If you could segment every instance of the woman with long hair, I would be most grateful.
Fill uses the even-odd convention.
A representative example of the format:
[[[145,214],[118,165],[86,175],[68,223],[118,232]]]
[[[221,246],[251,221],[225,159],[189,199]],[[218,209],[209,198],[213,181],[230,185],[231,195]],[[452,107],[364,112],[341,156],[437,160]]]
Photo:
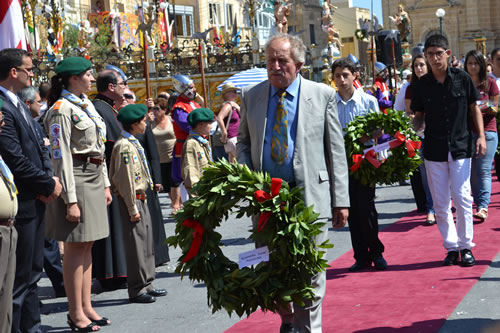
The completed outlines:
[[[86,332],[98,331],[101,326],[109,325],[110,321],[96,313],[91,302],[92,257],[91,253],[93,242],[109,236],[106,204],[111,204],[110,183],[108,177],[104,154],[105,152],[106,130],[104,122],[84,93],[90,91],[94,80],[90,61],[80,57],[72,57],[59,62],[56,67],[56,74],[53,78],[48,100],[49,107],[44,122],[50,138],[54,175],[60,178],[63,189],[61,197],[47,205],[46,224],[46,236],[64,242],[65,255],[63,263],[63,271],[64,285],[69,305],[67,321],[73,331]]]
[[[421,163],[418,169],[415,171],[410,179],[415,199],[417,203],[417,207],[419,211],[426,211],[427,214],[426,219],[426,225],[432,225],[436,223],[432,197],[429,188],[426,175],[425,164]],[[412,119],[414,115],[410,107],[412,92],[412,86],[429,71],[430,67],[423,54],[420,54],[415,56],[412,62],[412,73],[410,83],[406,90],[405,95],[406,114]],[[423,155],[423,144],[420,150],[422,157]],[[423,132],[417,134],[423,139]]]
[[[486,74],[486,63],[483,55],[478,50],[472,50],[467,53],[465,59],[465,70],[471,77],[473,82],[481,95],[480,108],[482,113],[484,129],[486,141],[486,152],[484,156],[473,158],[471,166],[471,187],[475,205],[477,210],[474,216],[482,221],[486,219],[488,215],[488,206],[490,202],[491,188],[491,168],[493,160],[498,144],[497,126],[496,115],[498,111],[499,91],[498,87],[494,79]],[[477,137],[474,132],[474,142]]]

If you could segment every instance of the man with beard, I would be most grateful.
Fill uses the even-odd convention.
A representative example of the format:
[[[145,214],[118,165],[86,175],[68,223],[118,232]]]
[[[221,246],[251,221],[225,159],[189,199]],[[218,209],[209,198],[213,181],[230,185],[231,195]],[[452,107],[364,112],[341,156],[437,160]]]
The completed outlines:
[[[196,89],[193,81],[188,76],[177,74],[179,75],[174,75],[173,80],[174,89],[179,93],[179,95],[173,107],[172,112],[173,126],[176,139],[176,143],[174,149],[174,154],[172,162],[172,188],[180,194],[180,185],[183,180],[181,174],[181,160],[182,148],[191,130],[191,127],[188,123],[187,119],[190,112],[202,106],[195,102],[197,95]],[[173,214],[182,207],[172,207],[172,212]]]
[[[375,62],[375,67],[376,77],[375,82],[372,87],[367,90],[367,93],[374,96],[377,100],[379,105],[380,111],[386,113],[385,110],[392,107],[393,103],[392,102],[392,96],[387,85],[386,81],[388,77],[388,71],[386,65],[380,62]]]

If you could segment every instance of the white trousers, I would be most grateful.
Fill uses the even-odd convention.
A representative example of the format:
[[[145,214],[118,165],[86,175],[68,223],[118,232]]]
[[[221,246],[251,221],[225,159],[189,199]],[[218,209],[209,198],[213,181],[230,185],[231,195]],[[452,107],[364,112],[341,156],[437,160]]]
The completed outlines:
[[[471,195],[470,180],[471,158],[454,160],[449,153],[447,162],[437,162],[425,160],[425,166],[430,190],[432,195],[436,217],[437,225],[444,240],[442,245],[449,251],[455,251],[465,249],[470,249],[476,245],[472,242],[473,236],[472,203],[473,199]],[[451,200],[452,198],[456,209],[456,227],[454,222],[451,210]]]

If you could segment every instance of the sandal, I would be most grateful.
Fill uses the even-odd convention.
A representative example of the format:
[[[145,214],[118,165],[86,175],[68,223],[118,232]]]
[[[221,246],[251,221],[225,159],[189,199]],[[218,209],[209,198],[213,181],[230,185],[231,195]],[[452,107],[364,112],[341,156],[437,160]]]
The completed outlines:
[[[91,321],[91,323],[84,327],[79,327],[74,323],[69,314],[67,314],[67,322],[72,331],[81,332],[95,332],[100,330],[100,327],[95,322]],[[94,329],[94,327],[97,327],[97,329]]]
[[[488,210],[485,208],[480,208],[474,216],[475,217],[479,219],[483,222],[485,221],[488,216]]]

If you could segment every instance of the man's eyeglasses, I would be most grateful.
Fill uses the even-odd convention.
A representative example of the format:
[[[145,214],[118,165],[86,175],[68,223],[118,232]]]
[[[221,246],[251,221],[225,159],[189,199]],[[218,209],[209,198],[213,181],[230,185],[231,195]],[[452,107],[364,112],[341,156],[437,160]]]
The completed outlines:
[[[445,53],[448,51],[444,50],[446,51],[439,50],[441,51],[433,52],[426,52],[427,57],[430,58],[437,57],[438,59],[442,58]]]
[[[127,84],[127,82],[123,81],[121,82],[117,82],[117,84],[115,85],[126,86]]]
[[[33,74],[33,67],[29,68],[16,67],[16,69],[25,73],[28,75],[31,74]]]

